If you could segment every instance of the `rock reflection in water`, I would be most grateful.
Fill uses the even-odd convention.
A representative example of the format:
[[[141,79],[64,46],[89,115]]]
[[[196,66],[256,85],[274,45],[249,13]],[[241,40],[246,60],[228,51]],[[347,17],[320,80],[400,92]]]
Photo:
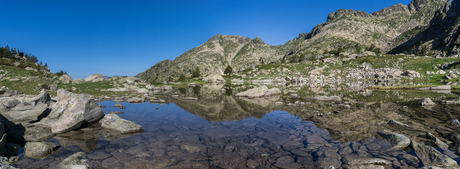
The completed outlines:
[[[251,117],[236,121],[209,122],[202,118],[187,112],[173,104],[165,105],[143,103],[145,104],[126,104],[125,113],[121,116],[144,126],[144,132],[135,136],[107,141],[100,132],[76,131],[73,136],[60,136],[50,142],[59,142],[63,147],[50,157],[40,160],[30,159],[21,155],[23,159],[16,166],[23,168],[35,168],[39,167],[52,168],[64,158],[78,151],[87,151],[89,156],[83,157],[95,168],[213,168],[217,167],[224,168],[269,167],[284,168],[319,168],[332,166],[336,167],[356,167],[364,165],[375,168],[395,168],[412,166],[417,167],[421,164],[415,157],[405,152],[393,150],[390,144],[381,140],[373,138],[358,142],[344,143],[332,139],[327,131],[319,129],[311,122],[306,122],[295,116],[283,111],[276,111],[269,113],[258,119]],[[105,112],[110,112],[116,102],[103,102],[108,108],[104,109]],[[93,138],[100,138],[95,148]]]

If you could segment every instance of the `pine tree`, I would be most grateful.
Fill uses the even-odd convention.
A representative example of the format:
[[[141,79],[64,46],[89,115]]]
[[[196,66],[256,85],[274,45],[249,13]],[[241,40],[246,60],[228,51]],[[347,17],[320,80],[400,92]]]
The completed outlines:
[[[185,81],[186,78],[184,74],[181,74],[178,80],[179,81]]]
[[[192,77],[200,77],[200,75],[201,77],[200,72],[198,65],[192,73]]]
[[[229,75],[233,72],[233,70],[231,66],[229,64],[224,71],[224,74]]]

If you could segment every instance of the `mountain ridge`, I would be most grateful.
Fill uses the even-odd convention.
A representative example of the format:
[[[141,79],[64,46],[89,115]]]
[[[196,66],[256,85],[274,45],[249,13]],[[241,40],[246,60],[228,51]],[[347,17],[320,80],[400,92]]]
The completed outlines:
[[[214,74],[222,74],[225,67],[230,66],[236,71],[254,67],[259,64],[289,62],[299,62],[327,53],[333,53],[337,54],[341,52],[356,53],[361,53],[367,50],[378,52],[419,53],[423,50],[427,52],[432,50],[419,47],[414,48],[414,38],[429,28],[436,18],[441,8],[452,2],[445,0],[412,0],[409,5],[398,4],[376,11],[371,14],[363,11],[348,9],[340,9],[328,15],[325,23],[318,24],[308,33],[300,33],[298,37],[291,40],[282,45],[274,46],[267,44],[258,37],[253,39],[237,35],[215,35],[199,46],[190,50],[179,56],[173,61],[167,60],[159,62],[150,68],[136,76],[148,82],[168,82],[177,80],[180,75],[191,76],[192,71],[198,66],[203,76]]]

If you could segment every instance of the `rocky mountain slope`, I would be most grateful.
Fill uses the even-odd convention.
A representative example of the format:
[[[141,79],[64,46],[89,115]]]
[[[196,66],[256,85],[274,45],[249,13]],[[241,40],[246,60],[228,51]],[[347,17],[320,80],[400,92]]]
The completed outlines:
[[[227,66],[231,65],[235,70],[244,69],[260,63],[269,63],[278,60],[283,57],[285,52],[274,46],[267,44],[259,38],[250,39],[249,37],[222,35],[215,35],[203,44],[182,54],[173,61],[167,60],[159,62],[149,69],[141,73],[136,76],[148,82],[160,82],[177,80],[181,74],[190,77],[194,69],[198,66],[202,75],[217,74],[222,74]]]
[[[341,9],[328,15],[326,22],[318,25],[309,33],[302,33],[296,38],[283,45],[273,46],[266,44],[259,38],[251,39],[240,36],[216,35],[203,44],[177,57],[174,61],[166,60],[158,63],[149,69],[136,76],[148,82],[165,82],[177,80],[181,74],[190,76],[195,67],[199,67],[202,75],[216,74],[222,74],[227,65],[233,66],[233,70],[243,70],[259,64],[293,62],[301,62],[329,52],[338,56],[340,52],[355,53],[362,53],[369,51],[388,53],[408,53],[420,55],[438,55],[447,56],[449,52],[441,52],[456,49],[455,45],[458,37],[457,28],[457,0],[414,0],[408,5],[398,4],[370,14],[363,11]]]

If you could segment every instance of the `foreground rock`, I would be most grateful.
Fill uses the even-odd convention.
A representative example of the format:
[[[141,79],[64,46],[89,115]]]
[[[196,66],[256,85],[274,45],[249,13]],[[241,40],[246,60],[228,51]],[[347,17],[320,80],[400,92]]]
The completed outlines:
[[[134,133],[138,132],[142,132],[143,130],[142,126],[139,125],[133,122],[123,119],[121,119],[118,115],[114,114],[108,114],[104,116],[104,117],[100,122],[102,127],[107,129],[114,130],[120,133],[121,134]]]
[[[99,82],[104,80],[103,75],[101,74],[95,73],[97,74],[94,74],[90,76],[85,79],[86,82]]]
[[[2,104],[8,109],[4,110],[0,110],[1,115],[2,115],[7,119],[15,123],[28,122],[34,121],[38,120],[38,117],[45,113],[48,109],[48,105],[49,105],[51,99],[50,98],[49,93],[44,90],[42,90],[40,94],[32,99],[28,100],[23,103],[16,99],[11,99],[4,103]]]
[[[381,131],[379,131],[378,134],[384,138],[392,144],[392,148],[399,150],[402,150],[409,146],[411,142],[410,139],[401,134],[396,133],[385,130]]]
[[[255,98],[266,97],[277,95],[278,95],[282,92],[277,88],[268,89],[267,86],[263,86],[265,85],[258,87],[257,87],[244,92],[239,93],[234,96],[239,97]]]
[[[54,134],[62,133],[80,128],[84,123],[92,123],[96,122],[101,119],[104,115],[103,111],[97,103],[93,100],[92,100],[90,95],[84,94],[75,94],[68,92],[63,89],[59,89],[57,93],[58,98],[58,102],[51,107],[51,113],[44,119],[40,123],[50,128]]]
[[[46,142],[27,142],[24,147],[25,149],[25,155],[30,158],[39,159],[44,158],[50,155],[57,150],[60,146],[54,143]]]
[[[447,167],[458,166],[457,162],[452,159],[449,157],[441,153],[434,148],[432,147],[420,144],[414,141],[411,142],[411,147],[416,153],[425,165],[429,164],[430,165],[438,167]]]

